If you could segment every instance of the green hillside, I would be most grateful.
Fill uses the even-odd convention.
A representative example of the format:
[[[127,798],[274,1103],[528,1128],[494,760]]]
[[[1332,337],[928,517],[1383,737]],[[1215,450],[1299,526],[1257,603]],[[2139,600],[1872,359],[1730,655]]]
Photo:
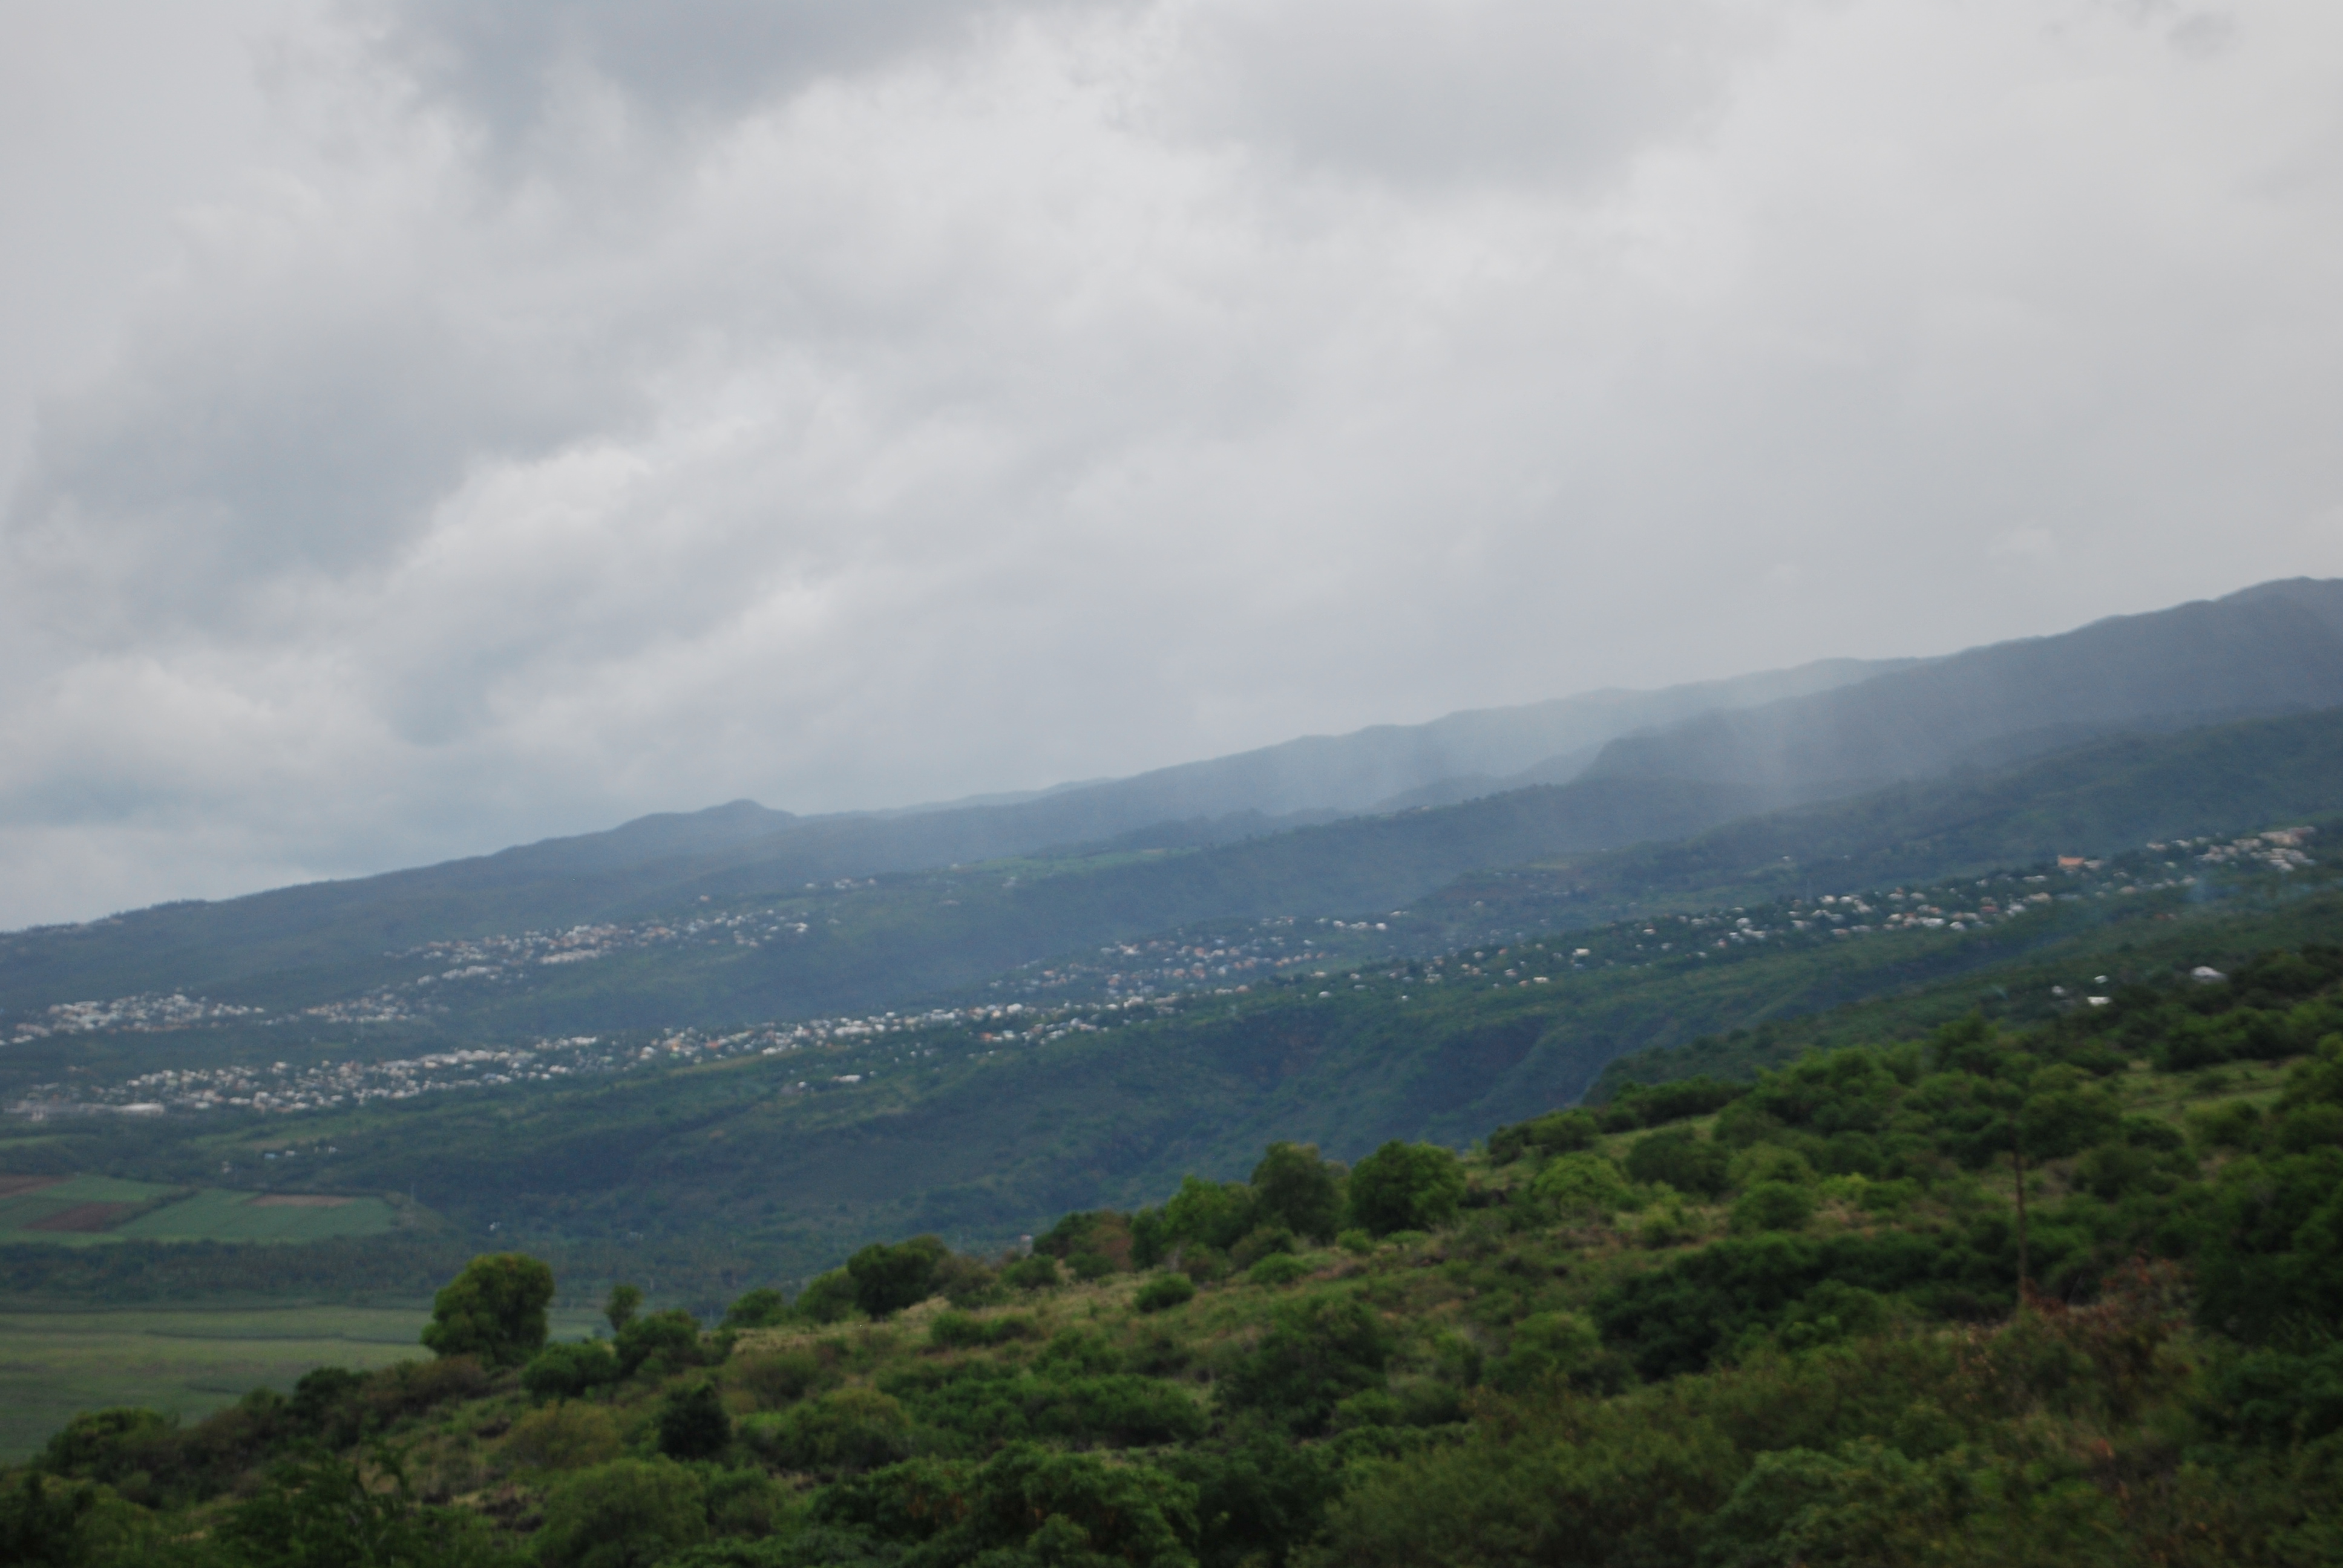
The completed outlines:
[[[1644,1080],[1669,1076],[1652,1053],[1676,1045],[1696,1070],[1743,1075],[1802,1046],[1919,1031],[1976,1010],[2015,1026],[2058,1017],[2095,986],[2155,981],[2264,947],[2343,939],[2343,896],[2331,868],[2257,839],[2261,854],[2218,843],[2146,849],[2067,870],[2022,868],[1958,881],[1691,911],[1404,960],[1311,960],[1160,1005],[1068,1004],[976,1021],[900,1018],[876,1030],[690,1065],[551,1084],[472,1089],[303,1115],[71,1119],[5,1161],[21,1172],[103,1171],[195,1186],[230,1166],[237,1181],[307,1191],[401,1195],[448,1227],[399,1231],[367,1258],[328,1251],[311,1261],[252,1255],[246,1289],[384,1290],[442,1266],[458,1238],[530,1244],[580,1278],[654,1267],[675,1297],[704,1306],[751,1274],[801,1280],[872,1236],[930,1229],[963,1246],[987,1250],[1067,1209],[1137,1201],[1189,1171],[1233,1174],[1269,1140],[1295,1136],[1349,1159],[1393,1136],[1464,1144],[1487,1127],[1574,1101],[1616,1060]],[[25,1289],[128,1301],[234,1280],[234,1254],[196,1266],[165,1250],[117,1242],[102,1266],[20,1246],[3,1254]]]
[[[2343,947],[2251,953],[2221,980],[2167,972],[2016,1029],[1976,1017],[1798,1059],[1738,1087],[1707,1082],[1495,1128],[1473,1154],[1392,1141],[1345,1167],[1277,1143],[1232,1180],[1162,1183],[1140,1204],[1070,1213],[1038,1235],[1032,1256],[969,1257],[927,1237],[870,1246],[797,1292],[745,1290],[719,1325],[612,1300],[613,1339],[546,1344],[553,1276],[516,1257],[484,1259],[442,1296],[435,1359],[367,1372],[326,1369],[191,1424],[127,1408],[79,1416],[0,1490],[0,1529],[16,1561],[58,1563],[711,1565],[1150,1563],[2318,1563],[2335,1560],[2343,1510]]]

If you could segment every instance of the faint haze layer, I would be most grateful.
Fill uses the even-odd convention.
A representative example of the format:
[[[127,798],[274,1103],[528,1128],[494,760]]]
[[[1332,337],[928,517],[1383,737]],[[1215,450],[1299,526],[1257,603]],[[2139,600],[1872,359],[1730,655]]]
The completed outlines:
[[[1863,662],[1928,658],[2343,568],[2343,12],[2321,0],[2027,0],[1871,8],[1800,0],[876,0],[864,4],[227,0],[200,8],[31,0],[0,32],[0,925],[414,865],[739,799],[810,816],[1125,779],[1091,825],[1427,804],[1574,777],[1601,747],[1693,709],[1611,725],[1617,699],[1771,671],[1827,686]],[[1759,683],[1670,745],[1674,773],[1787,799],[1945,763],[1977,737],[1924,682],[1888,729],[1780,729]],[[1471,714],[1556,703],[1493,739]],[[2044,709],[2037,745],[2103,722]],[[1614,779],[1661,765],[1627,749],[1602,762]]]

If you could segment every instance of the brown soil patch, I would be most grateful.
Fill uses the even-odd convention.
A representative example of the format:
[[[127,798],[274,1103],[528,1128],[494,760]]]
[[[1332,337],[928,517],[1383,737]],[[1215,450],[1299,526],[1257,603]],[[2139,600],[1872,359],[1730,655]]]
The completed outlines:
[[[105,1231],[141,1205],[123,1202],[88,1202],[74,1206],[22,1226],[25,1230],[66,1232],[94,1232]]]
[[[67,1179],[57,1176],[12,1175],[0,1174],[0,1200],[21,1196],[58,1184]]]
[[[252,1200],[249,1207],[263,1207],[332,1208],[341,1206],[351,1201],[342,1196],[303,1194],[264,1194]]]

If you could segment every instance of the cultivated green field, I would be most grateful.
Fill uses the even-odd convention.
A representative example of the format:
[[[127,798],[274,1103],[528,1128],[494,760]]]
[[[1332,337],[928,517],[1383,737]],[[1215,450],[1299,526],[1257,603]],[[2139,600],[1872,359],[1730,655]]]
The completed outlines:
[[[302,1241],[382,1233],[397,1226],[396,1211],[381,1198],[327,1198],[207,1189],[188,1192],[164,1185],[87,1175],[77,1176],[0,1197],[0,1244],[32,1242],[79,1246],[126,1241]],[[23,1179],[0,1175],[0,1194]]]
[[[24,1458],[78,1411],[136,1403],[192,1419],[228,1404],[256,1386],[288,1391],[302,1373],[323,1363],[368,1370],[426,1356],[417,1341],[429,1307],[421,1303],[392,1308],[324,1306],[54,1312],[0,1312],[0,1462]],[[557,1337],[582,1337],[598,1319],[589,1311],[558,1311],[551,1315]]]

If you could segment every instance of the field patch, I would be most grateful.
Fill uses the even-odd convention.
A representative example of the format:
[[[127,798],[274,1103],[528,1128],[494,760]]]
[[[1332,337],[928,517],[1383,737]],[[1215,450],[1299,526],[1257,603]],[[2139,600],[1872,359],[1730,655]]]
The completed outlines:
[[[303,1373],[321,1364],[367,1370],[428,1356],[417,1342],[429,1308],[421,1302],[409,1307],[286,1306],[233,1309],[84,1311],[37,1312],[0,1311],[0,1463],[27,1457],[77,1412],[120,1405],[144,1406],[191,1420],[227,1404],[256,1386],[287,1392]],[[600,1320],[591,1309],[567,1309],[552,1313],[556,1337],[580,1337]]]
[[[61,1177],[0,1174],[0,1199],[8,1199],[37,1191],[45,1188],[59,1184],[66,1179]]]
[[[70,1178],[5,1178],[17,1183],[13,1195],[0,1191],[0,1244],[33,1242],[69,1246],[106,1245],[123,1241],[173,1241],[297,1242],[384,1233],[397,1227],[397,1211],[383,1199],[329,1194],[262,1193],[219,1189],[193,1191],[101,1177],[78,1176]]]
[[[120,1219],[135,1211],[139,1205],[121,1202],[86,1202],[63,1209],[29,1221],[23,1227],[26,1230],[56,1232],[93,1233],[106,1231]]]

